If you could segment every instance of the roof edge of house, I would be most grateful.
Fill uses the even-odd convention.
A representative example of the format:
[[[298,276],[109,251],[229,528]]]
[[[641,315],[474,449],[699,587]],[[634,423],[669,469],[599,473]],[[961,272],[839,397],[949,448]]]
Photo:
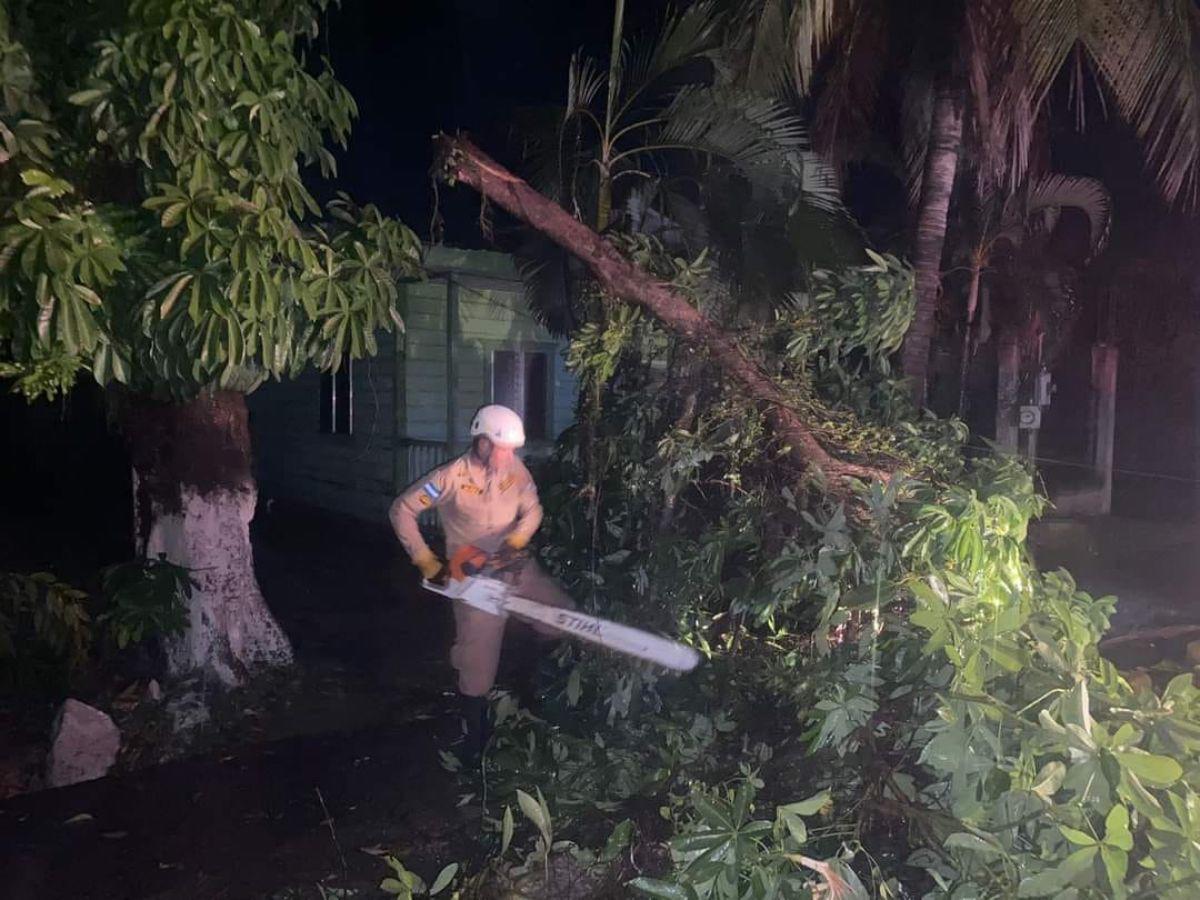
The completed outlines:
[[[496,278],[511,281],[520,281],[521,277],[513,257],[509,254],[497,251],[465,249],[443,245],[434,245],[425,247],[424,268],[429,273],[449,273],[475,275]]]

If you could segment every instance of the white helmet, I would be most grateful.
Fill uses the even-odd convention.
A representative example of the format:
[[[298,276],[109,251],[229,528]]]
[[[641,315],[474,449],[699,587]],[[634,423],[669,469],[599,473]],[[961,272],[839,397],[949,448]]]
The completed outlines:
[[[518,414],[505,406],[497,405],[488,405],[479,409],[472,421],[470,432],[472,438],[479,436],[487,437],[495,445],[514,449],[522,447],[526,441],[522,420]]]

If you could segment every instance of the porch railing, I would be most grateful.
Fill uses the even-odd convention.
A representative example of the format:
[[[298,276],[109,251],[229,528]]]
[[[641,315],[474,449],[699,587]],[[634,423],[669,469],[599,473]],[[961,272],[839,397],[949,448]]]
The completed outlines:
[[[396,468],[395,476],[397,490],[402,491],[419,477],[450,460],[453,456],[445,442],[408,438],[400,438],[397,443],[395,464]],[[427,510],[420,515],[418,520],[423,530],[434,532],[439,530],[435,513],[431,510]]]

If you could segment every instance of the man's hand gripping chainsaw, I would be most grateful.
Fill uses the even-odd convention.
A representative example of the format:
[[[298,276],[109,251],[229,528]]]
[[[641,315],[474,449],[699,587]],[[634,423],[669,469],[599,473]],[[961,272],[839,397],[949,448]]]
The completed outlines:
[[[501,616],[513,615],[523,620],[548,626],[565,635],[592,643],[678,671],[691,671],[700,660],[696,649],[654,634],[604,619],[535,602],[515,593],[515,576],[526,559],[522,553],[510,553],[492,557],[477,548],[468,546],[457,552],[448,565],[449,579],[437,583],[426,580],[423,585],[429,590],[489,614]]]

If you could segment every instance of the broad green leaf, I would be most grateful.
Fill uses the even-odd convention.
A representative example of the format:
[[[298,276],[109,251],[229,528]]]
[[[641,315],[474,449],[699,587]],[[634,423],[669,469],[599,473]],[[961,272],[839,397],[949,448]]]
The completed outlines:
[[[107,89],[103,88],[94,88],[78,91],[68,96],[68,102],[73,105],[86,106],[101,98],[107,93]]]
[[[805,800],[780,806],[777,809],[777,814],[789,814],[807,817],[826,811],[832,807],[832,796],[830,790],[826,789]]]
[[[695,900],[696,895],[689,889],[677,884],[644,877],[640,877],[628,883],[629,886],[643,894],[656,900]]]
[[[707,798],[699,794],[692,796],[691,802],[695,809],[709,826],[715,829],[732,830],[735,825],[728,814]]]
[[[958,832],[950,835],[945,839],[944,846],[948,849],[957,848],[977,853],[1002,854],[1004,850],[994,839],[990,841],[978,835],[967,832]]]
[[[582,693],[581,676],[581,668],[577,665],[572,670],[568,678],[566,690],[568,705],[573,708],[577,706]]]
[[[1105,831],[1104,844],[1126,851],[1132,850],[1133,844],[1132,836],[1129,829],[1130,817],[1127,809],[1122,805],[1114,805],[1107,816],[1105,822]]]
[[[398,880],[393,878],[385,878],[379,885],[380,890],[387,892],[405,900],[412,897],[412,892],[410,888]]]
[[[159,314],[161,319],[166,319],[169,315],[176,301],[186,287],[192,280],[194,276],[191,272],[180,276],[168,293],[160,305]]]
[[[1050,869],[1039,873],[1022,878],[1018,886],[1017,897],[1022,898],[1031,898],[1057,896],[1063,887],[1064,882],[1059,872],[1054,869]]]
[[[670,843],[672,850],[681,855],[686,855],[710,851],[731,844],[733,839],[733,832],[722,830],[679,835],[672,839]]]
[[[459,867],[458,863],[451,863],[444,867],[434,880],[429,890],[430,896],[437,895],[451,883],[457,874]]]
[[[1098,851],[1097,846],[1083,848],[1072,853],[1063,860],[1057,868],[1064,885],[1073,881],[1092,866]]]
[[[633,821],[626,818],[615,826],[607,841],[599,859],[604,862],[611,861],[621,854],[630,843],[633,835]]]
[[[519,806],[524,815],[534,824],[549,846],[551,833],[551,824],[545,815],[537,800],[519,788],[516,792]]]
[[[983,650],[997,665],[1009,672],[1020,672],[1026,664],[1026,660],[1019,650],[1014,646],[1005,642],[994,641],[984,645]]]
[[[1127,768],[1143,782],[1151,785],[1164,787],[1172,785],[1182,777],[1183,770],[1179,763],[1169,757],[1136,750],[1119,750],[1112,753],[1122,765]]]
[[[500,852],[500,856],[504,855],[511,843],[514,831],[514,822],[511,807],[506,805],[502,820],[502,836]]]
[[[1128,865],[1128,855],[1125,851],[1105,845],[1100,847],[1100,853],[1114,896],[1123,897],[1125,893],[1124,882]]]
[[[803,819],[798,816],[790,814],[783,814],[783,821],[791,837],[800,845],[804,845],[807,840],[807,828]]]
[[[1096,839],[1085,833],[1075,829],[1065,826],[1059,826],[1059,830],[1067,840],[1074,844],[1081,846],[1095,846],[1098,842]]]

